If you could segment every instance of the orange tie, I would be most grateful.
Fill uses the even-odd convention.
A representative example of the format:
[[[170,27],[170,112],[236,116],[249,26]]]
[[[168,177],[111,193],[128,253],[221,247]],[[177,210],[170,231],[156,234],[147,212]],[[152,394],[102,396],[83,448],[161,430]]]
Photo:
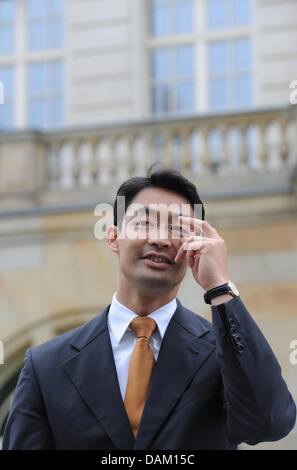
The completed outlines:
[[[149,344],[149,339],[156,327],[155,321],[149,317],[138,317],[133,319],[129,326],[134,332],[136,334],[137,340],[130,359],[127,384],[124,402],[127,414],[129,418],[134,435],[136,437],[141,418],[147,395],[155,362],[154,356],[151,348]]]

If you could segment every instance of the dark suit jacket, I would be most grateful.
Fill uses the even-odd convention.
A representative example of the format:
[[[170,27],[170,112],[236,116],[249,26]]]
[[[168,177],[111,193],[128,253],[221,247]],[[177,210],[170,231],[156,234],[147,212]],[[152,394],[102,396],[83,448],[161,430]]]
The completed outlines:
[[[217,307],[212,306],[213,324],[185,308],[177,300],[177,307],[164,336],[136,440],[133,435],[120,393],[107,324],[108,307],[99,315],[86,324],[27,351],[4,434],[3,449],[100,449],[110,450],[145,449],[170,450],[235,449],[240,442],[255,444],[262,441],[273,441],[282,438],[291,430],[295,423],[296,409],[294,402],[281,375],[280,367],[270,347],[239,297]]]

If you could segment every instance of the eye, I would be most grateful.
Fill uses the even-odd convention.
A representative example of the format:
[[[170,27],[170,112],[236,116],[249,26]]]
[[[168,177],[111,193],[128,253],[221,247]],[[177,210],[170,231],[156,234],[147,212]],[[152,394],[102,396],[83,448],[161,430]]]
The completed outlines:
[[[182,227],[178,226],[179,225],[171,226],[169,224],[169,228],[173,231],[178,231],[178,232],[182,231]]]
[[[137,221],[136,224],[137,226],[141,226],[144,227],[149,226],[150,223],[151,225],[150,221],[146,220],[139,220],[141,221]]]
[[[188,234],[188,231],[181,226],[179,225],[172,225],[174,226],[169,225],[170,230],[176,232],[181,233],[179,234],[184,234],[184,235]]]

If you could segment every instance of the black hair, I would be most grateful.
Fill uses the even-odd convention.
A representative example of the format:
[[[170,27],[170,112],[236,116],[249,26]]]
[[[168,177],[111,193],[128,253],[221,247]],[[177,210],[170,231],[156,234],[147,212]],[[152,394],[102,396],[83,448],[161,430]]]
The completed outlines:
[[[125,208],[123,212],[124,214],[128,207],[132,202],[136,195],[142,190],[149,187],[154,187],[166,189],[176,193],[186,198],[189,202],[195,211],[195,204],[199,204],[202,210],[201,219],[205,220],[205,212],[203,204],[199,196],[196,186],[178,171],[174,169],[168,169],[162,168],[155,170],[152,169],[156,164],[154,164],[148,169],[146,177],[133,177],[122,183],[118,190],[114,204],[114,225],[120,227],[122,220],[118,221],[117,219],[118,201],[118,196],[125,196]]]

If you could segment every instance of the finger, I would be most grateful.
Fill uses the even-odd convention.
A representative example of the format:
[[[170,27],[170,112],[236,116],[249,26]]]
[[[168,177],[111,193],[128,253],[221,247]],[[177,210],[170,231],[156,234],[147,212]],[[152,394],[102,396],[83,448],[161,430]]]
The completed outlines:
[[[193,230],[201,231],[200,232],[203,237],[204,236],[211,238],[221,238],[215,228],[211,226],[209,222],[194,218],[185,216],[179,216],[179,219],[182,224],[185,224],[185,227],[189,227]]]
[[[177,253],[175,257],[175,262],[181,262],[184,257],[186,253],[187,252],[186,247],[187,246],[189,242],[193,241],[195,237],[190,237],[184,242],[183,242],[179,248]]]
[[[200,254],[195,254],[192,259],[193,259],[193,266],[191,266],[193,270],[194,269],[197,272],[200,259]]]
[[[194,259],[195,252],[188,250],[186,252],[187,263],[190,268],[192,268],[194,265],[195,260]]]
[[[217,244],[217,240],[212,239],[214,238],[196,237],[191,237],[193,238],[187,240],[183,245],[181,248],[184,250],[195,251],[200,251],[205,248],[207,248],[213,246]]]
[[[195,255],[198,250],[201,254],[202,249],[204,251],[213,246],[218,242],[212,238],[198,237],[191,237],[185,241],[180,247],[177,253],[175,258],[175,262],[181,262],[187,252],[191,252],[190,256],[193,256],[193,252]]]
[[[192,236],[193,235],[198,236],[202,235],[202,220],[184,216],[179,216],[178,218],[181,225],[188,234],[188,236]]]
[[[198,269],[198,266],[200,258],[200,253],[195,250],[187,250],[186,256],[187,258],[188,266],[193,269],[196,270]]]
[[[196,251],[188,250],[186,255],[187,257],[189,267],[192,268],[194,267],[196,258],[200,256]]]

